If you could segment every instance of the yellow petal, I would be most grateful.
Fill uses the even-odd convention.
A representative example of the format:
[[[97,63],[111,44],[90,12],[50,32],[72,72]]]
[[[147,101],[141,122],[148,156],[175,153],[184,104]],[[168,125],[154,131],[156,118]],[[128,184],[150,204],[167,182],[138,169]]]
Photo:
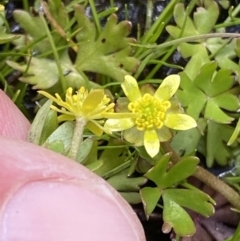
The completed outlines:
[[[160,149],[160,144],[157,133],[156,132],[153,128],[152,130],[146,130],[144,133],[144,146],[146,150],[149,155],[149,156],[153,157],[157,155]]]
[[[104,97],[104,91],[101,89],[95,89],[97,90],[92,90],[87,96],[83,103],[82,108],[83,113],[86,115],[90,112],[91,112],[97,108],[98,106],[102,101]]]
[[[121,85],[122,88],[127,98],[131,101],[135,101],[140,98],[142,97],[141,93],[139,89],[137,81],[131,76],[126,74],[124,82]]]
[[[137,130],[137,129],[135,126],[125,131],[124,132],[124,139],[130,143],[134,144],[136,146],[143,146],[143,142],[144,132],[142,131]]]
[[[196,121],[191,116],[184,114],[168,114],[167,113],[166,118],[163,124],[169,128],[177,130],[187,130],[196,127],[197,125]]]
[[[105,122],[104,129],[105,129],[111,132],[114,131],[121,131],[126,130],[134,126],[134,123],[132,119],[130,118],[125,118],[123,119],[109,119]]]
[[[154,95],[154,97],[155,97],[162,101],[169,100],[176,92],[179,87],[180,83],[180,76],[178,75],[169,75],[169,76],[165,78],[159,87],[156,91]]]
[[[96,123],[91,121],[92,122],[88,121],[90,122],[87,122],[86,127],[88,129],[93,133],[98,136],[101,136],[103,134],[103,130],[100,125]]]
[[[58,122],[68,121],[72,121],[76,119],[76,117],[71,115],[63,114],[59,116],[58,116],[57,120],[58,118]]]
[[[48,98],[49,99],[50,99],[55,102],[58,103],[59,103],[59,100],[47,92],[45,91],[37,91],[38,93]]]
[[[135,118],[139,115],[137,114],[128,112],[124,113],[123,111],[123,113],[121,112],[117,113],[113,112],[114,113],[106,112],[101,114],[103,118],[112,119],[124,119],[131,118]]]
[[[164,142],[170,140],[172,137],[172,133],[170,129],[164,126],[160,129],[156,130],[157,132],[158,138],[160,142]]]

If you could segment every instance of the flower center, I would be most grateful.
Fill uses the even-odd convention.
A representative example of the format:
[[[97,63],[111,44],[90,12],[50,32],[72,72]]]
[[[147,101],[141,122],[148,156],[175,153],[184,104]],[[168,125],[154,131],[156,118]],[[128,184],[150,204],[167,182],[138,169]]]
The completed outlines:
[[[161,101],[156,98],[153,96],[147,93],[140,99],[134,102],[130,102],[128,106],[128,108],[130,111],[139,115],[140,116],[136,118],[135,123],[138,130],[143,131],[147,129],[150,129],[155,128],[159,129],[163,126],[163,122],[166,116],[166,111],[171,107],[171,103],[168,101]]]

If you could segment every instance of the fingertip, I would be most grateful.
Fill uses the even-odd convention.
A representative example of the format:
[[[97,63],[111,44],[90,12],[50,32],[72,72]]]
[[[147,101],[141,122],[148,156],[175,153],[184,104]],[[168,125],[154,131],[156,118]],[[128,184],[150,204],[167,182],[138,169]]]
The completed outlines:
[[[0,221],[0,240],[15,241],[24,241],[29,240],[40,241],[63,241],[67,240],[76,241],[81,240],[88,241],[96,241],[100,240],[109,241],[113,240],[118,241],[145,241],[144,233],[141,225],[136,215],[128,204],[122,198],[107,182],[77,163],[65,157],[38,146],[22,141],[18,141],[3,137],[0,137],[0,181]],[[13,151],[8,147],[14,147]]]
[[[6,136],[21,140],[25,140],[27,139],[27,135],[30,125],[29,121],[27,119],[12,101],[1,89],[0,91],[0,135]]]

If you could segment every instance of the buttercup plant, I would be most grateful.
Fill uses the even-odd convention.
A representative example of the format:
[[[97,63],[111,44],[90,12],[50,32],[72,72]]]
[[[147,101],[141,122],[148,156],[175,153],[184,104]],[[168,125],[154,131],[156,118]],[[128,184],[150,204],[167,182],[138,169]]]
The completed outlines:
[[[114,103],[110,103],[110,99],[104,93],[104,89],[94,89],[89,92],[82,86],[74,95],[73,88],[69,87],[66,92],[65,100],[64,102],[58,93],[55,94],[56,98],[44,91],[38,91],[38,93],[43,95],[56,103],[61,109],[51,104],[51,109],[62,114],[58,118],[58,122],[67,121],[71,121],[75,120],[76,124],[72,141],[69,157],[75,159],[77,155],[78,148],[82,140],[83,131],[85,127],[87,128],[97,136],[101,136],[104,130],[102,126],[104,118],[111,118],[116,117],[125,118],[124,114],[118,114],[114,113]]]
[[[158,88],[155,93],[146,93],[142,94],[135,79],[127,74],[124,81],[121,85],[122,88],[129,101],[128,105],[128,109],[130,113],[136,114],[137,117],[117,119],[108,119],[103,127],[110,131],[124,131],[124,138],[131,143],[136,144],[139,146],[145,145],[144,146],[149,156],[153,157],[157,155],[160,149],[160,142],[168,141],[172,137],[172,133],[168,128],[179,130],[185,130],[193,128],[197,126],[196,121],[191,117],[185,114],[179,113],[179,108],[174,107],[171,102],[171,97],[174,95],[178,88],[180,83],[180,77],[177,75],[171,75],[165,78],[162,83]]]
[[[180,82],[180,77],[177,75],[171,75],[164,79],[162,83],[153,95],[149,93],[141,94],[137,81],[131,76],[127,75],[121,86],[129,101],[128,108],[130,113],[114,113],[114,103],[109,103],[110,99],[105,95],[103,89],[96,89],[89,92],[82,86],[74,95],[71,87],[67,89],[66,94],[65,101],[63,101],[59,94],[55,94],[56,98],[44,91],[38,91],[38,93],[43,95],[53,101],[62,108],[60,109],[52,105],[50,108],[62,114],[58,118],[58,122],[76,120],[76,124],[72,146],[79,146],[84,127],[88,128],[96,135],[101,136],[104,130],[109,133],[116,131],[124,131],[124,138],[129,142],[140,146],[144,145],[149,156],[153,157],[157,155],[160,149],[160,142],[168,141],[172,137],[172,133],[168,128],[179,130],[185,130],[193,128],[197,126],[196,120],[186,114],[180,113],[179,108],[175,108],[171,102],[171,98],[178,89]],[[72,151],[78,148],[72,148],[68,157],[75,159],[77,151]],[[107,119],[103,127],[103,119]]]

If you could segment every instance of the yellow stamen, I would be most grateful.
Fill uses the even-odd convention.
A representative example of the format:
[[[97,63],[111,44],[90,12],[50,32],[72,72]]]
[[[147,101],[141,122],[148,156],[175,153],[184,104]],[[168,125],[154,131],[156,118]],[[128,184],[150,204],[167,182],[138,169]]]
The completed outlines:
[[[171,103],[168,101],[161,101],[153,96],[147,93],[140,99],[134,102],[130,102],[128,106],[128,108],[130,111],[139,115],[140,116],[135,119],[135,123],[138,130],[143,131],[147,129],[151,129],[154,128],[160,129],[163,125],[164,120],[166,116],[166,111],[171,107]]]

